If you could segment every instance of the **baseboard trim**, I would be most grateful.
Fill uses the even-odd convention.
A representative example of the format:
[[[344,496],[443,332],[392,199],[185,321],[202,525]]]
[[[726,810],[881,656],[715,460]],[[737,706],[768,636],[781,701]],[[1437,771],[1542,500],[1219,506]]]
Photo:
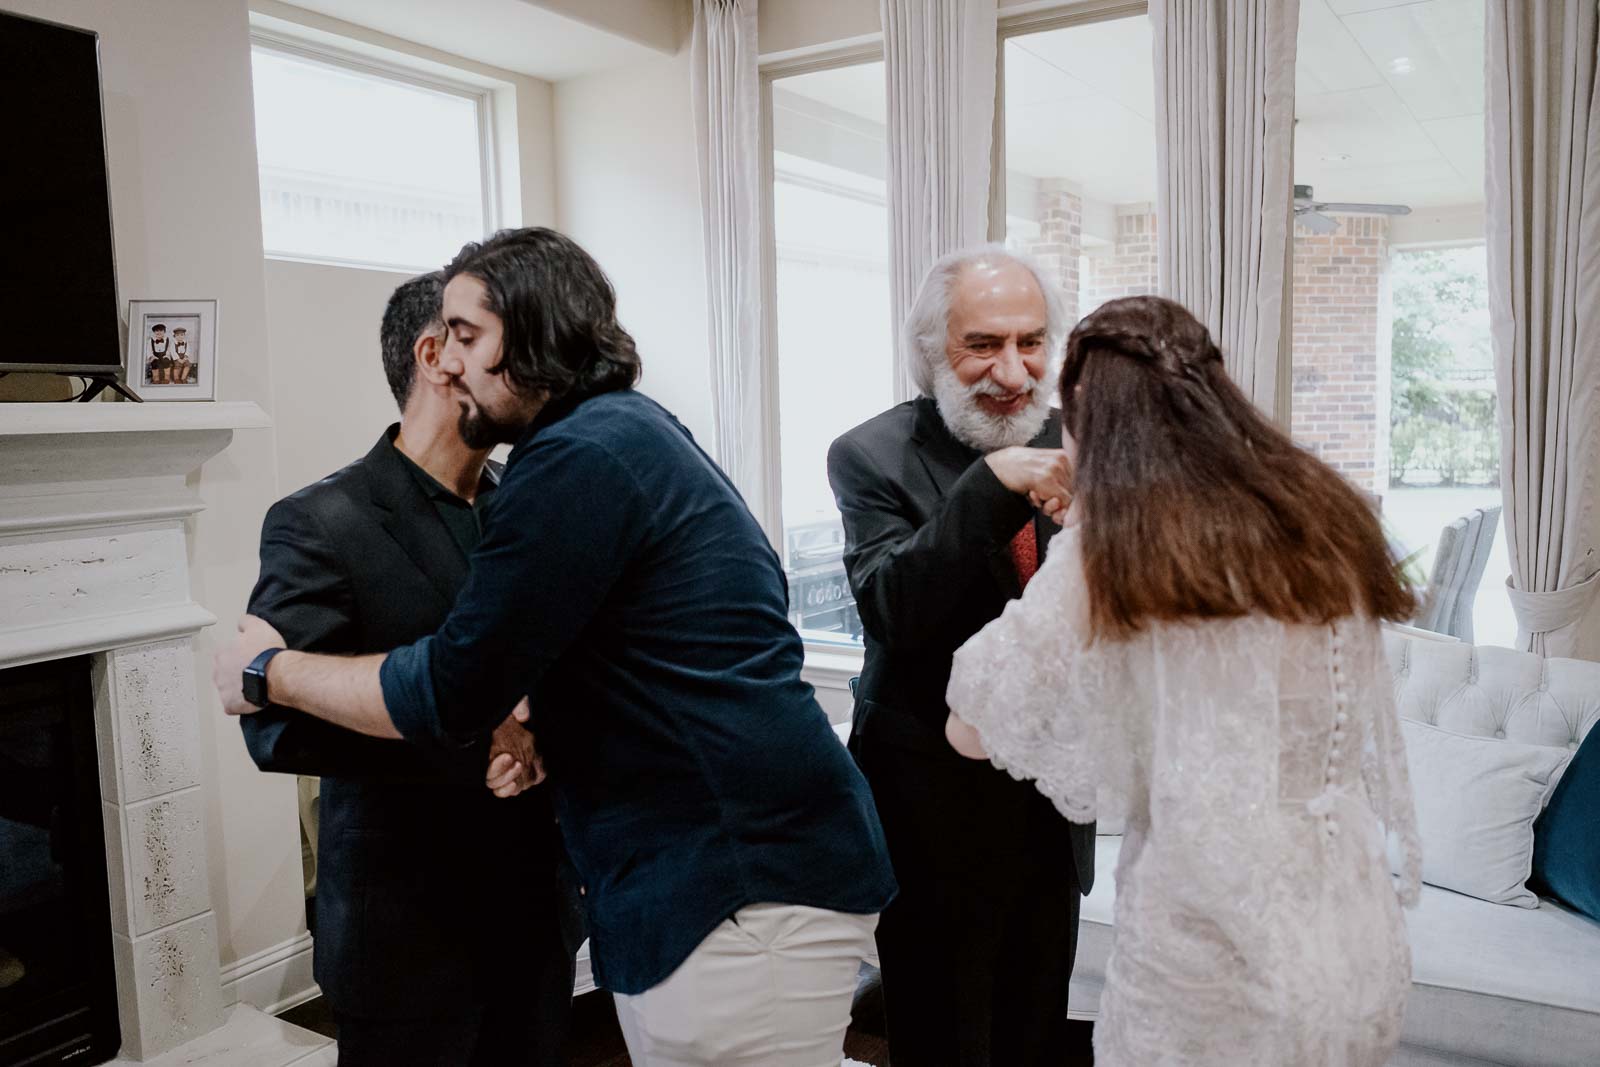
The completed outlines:
[[[312,970],[312,938],[308,932],[250,955],[222,968],[221,974],[224,1004],[248,1004],[269,1015],[276,1015],[320,995]]]

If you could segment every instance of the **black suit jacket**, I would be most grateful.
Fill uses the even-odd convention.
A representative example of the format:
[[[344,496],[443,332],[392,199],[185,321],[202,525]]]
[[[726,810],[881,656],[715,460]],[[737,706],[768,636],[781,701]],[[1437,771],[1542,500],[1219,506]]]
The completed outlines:
[[[864,748],[879,744],[921,752],[936,766],[946,756],[953,767],[963,760],[945,741],[946,693],[954,652],[1022,592],[1009,549],[1012,538],[1031,517],[1038,536],[1041,563],[1058,528],[1023,497],[1003,487],[980,454],[951,435],[930,397],[920,397],[882,413],[838,438],[829,450],[828,469],[846,532],[845,564],[866,636],[865,664],[856,695],[851,744],[860,759]],[[1088,893],[1093,883],[1094,827],[1069,824],[1063,818],[1058,828],[1061,844],[1071,848],[1082,892]],[[1049,843],[1005,839],[1022,821],[1012,808],[1014,792],[1001,790],[993,794],[993,834],[985,849],[1028,849]],[[1054,414],[1034,446],[1060,447],[1062,431]]]
[[[241,720],[249,753],[262,770],[321,776],[315,976],[336,1012],[370,1019],[448,1014],[482,1001],[485,990],[518,979],[531,952],[563,950],[535,943],[551,924],[539,922],[534,934],[522,920],[554,905],[559,844],[550,803],[542,788],[509,800],[495,799],[484,786],[488,741],[446,755],[350,732],[288,709],[270,707]],[[267,514],[261,538],[261,572],[248,608],[280,631],[291,649],[343,654],[383,652],[432,633],[442,624],[467,573],[467,560],[392,442],[395,426],[364,458],[276,503]]]

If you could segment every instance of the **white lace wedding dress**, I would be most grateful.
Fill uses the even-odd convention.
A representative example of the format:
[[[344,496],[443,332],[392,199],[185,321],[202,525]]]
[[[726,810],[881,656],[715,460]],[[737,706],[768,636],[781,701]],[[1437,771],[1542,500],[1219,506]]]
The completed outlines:
[[[1080,822],[1122,815],[1126,830],[1116,873],[1115,933],[1093,1042],[1099,1067],[1226,1065],[1230,1067],[1352,1067],[1384,1064],[1397,1040],[1410,977],[1409,947],[1399,905],[1415,903],[1420,863],[1411,794],[1379,629],[1373,621],[1348,619],[1329,627],[1288,626],[1266,617],[1153,626],[1129,642],[1090,642],[1077,530],[1063,530],[1023,596],[957,652],[947,698],[953,713],[976,729],[993,762],[1018,778],[1031,779],[1067,818]],[[1400,839],[1403,871],[1397,883],[1390,872],[1381,824]]]

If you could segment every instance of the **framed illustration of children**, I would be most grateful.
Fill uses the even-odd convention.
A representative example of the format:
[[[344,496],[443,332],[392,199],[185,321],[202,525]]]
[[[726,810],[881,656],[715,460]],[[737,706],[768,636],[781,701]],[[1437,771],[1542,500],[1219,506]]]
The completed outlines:
[[[173,400],[215,400],[216,392],[217,300],[132,300],[129,313],[127,385],[144,401]]]

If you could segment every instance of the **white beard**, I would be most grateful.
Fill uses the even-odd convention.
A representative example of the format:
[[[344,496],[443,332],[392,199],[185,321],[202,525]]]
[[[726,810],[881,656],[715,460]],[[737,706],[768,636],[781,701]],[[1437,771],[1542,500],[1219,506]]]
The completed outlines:
[[[963,386],[947,362],[933,367],[934,397],[938,411],[946,426],[958,440],[985,454],[1008,447],[1025,445],[1040,433],[1050,412],[1049,394],[1038,379],[1033,381],[1031,398],[1027,407],[1012,416],[997,416],[986,413],[977,404],[976,397],[994,394],[995,387],[985,378],[970,386]]]

